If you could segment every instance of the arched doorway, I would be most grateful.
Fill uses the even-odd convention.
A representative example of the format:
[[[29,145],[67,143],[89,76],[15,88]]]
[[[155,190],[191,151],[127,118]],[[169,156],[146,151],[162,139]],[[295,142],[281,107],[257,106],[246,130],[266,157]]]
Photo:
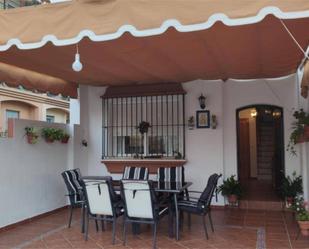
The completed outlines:
[[[284,170],[284,147],[283,110],[281,107],[270,105],[253,105],[240,108],[236,110],[237,124],[238,178],[245,189],[245,198],[253,200],[261,200],[265,201],[278,199],[278,191],[280,187]]]

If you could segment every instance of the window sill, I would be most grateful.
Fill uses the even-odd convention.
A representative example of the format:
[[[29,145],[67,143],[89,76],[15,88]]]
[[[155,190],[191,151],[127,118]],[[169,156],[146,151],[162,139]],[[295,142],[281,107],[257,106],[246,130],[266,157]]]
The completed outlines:
[[[160,167],[171,167],[182,166],[188,162],[184,159],[167,159],[169,158],[163,159],[126,159],[120,158],[122,159],[105,159],[101,161],[106,167],[109,172],[112,173],[123,173],[124,167],[127,166],[146,167],[148,168],[150,173],[157,173],[157,169]]]

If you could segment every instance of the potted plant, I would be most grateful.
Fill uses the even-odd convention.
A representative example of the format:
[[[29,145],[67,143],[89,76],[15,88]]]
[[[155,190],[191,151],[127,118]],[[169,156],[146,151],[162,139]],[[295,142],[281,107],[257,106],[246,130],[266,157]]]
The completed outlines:
[[[298,110],[300,111],[294,111],[293,116],[296,120],[293,124],[292,130],[293,128],[293,130],[290,135],[290,139],[287,148],[288,152],[289,151],[294,155],[296,155],[295,145],[299,143],[303,143],[304,142],[309,141],[309,114],[308,114],[302,109]]]
[[[309,113],[307,113],[302,109],[298,110],[300,111],[295,111],[293,114],[294,118],[298,121],[296,123],[302,126],[303,126],[303,132],[306,139],[309,139]]]
[[[145,133],[147,133],[149,128],[151,127],[150,123],[145,121],[141,121],[143,122],[140,122],[138,126],[136,127],[142,135]]]
[[[292,205],[293,202],[295,197],[303,193],[302,180],[302,176],[296,176],[296,172],[294,171],[292,175],[292,177],[288,176],[284,176],[283,179],[280,190],[282,198],[285,198],[287,203],[287,205],[288,207]]]
[[[61,129],[60,137],[61,143],[67,144],[70,137],[70,135],[64,131],[62,130]]]
[[[233,205],[237,205],[236,204],[238,200],[241,196],[243,191],[242,192],[242,188],[238,180],[235,179],[236,176],[234,175],[231,176],[222,182],[224,183],[218,187],[218,192],[221,192],[223,196],[227,197],[229,204]]]
[[[301,231],[301,234],[304,236],[309,236],[309,214],[307,204],[301,196],[297,196],[294,201],[291,207],[291,209],[295,212],[297,221]]]
[[[43,128],[41,134],[42,132],[42,136],[46,139],[44,140],[48,143],[52,143],[56,140],[60,140],[60,134],[59,129],[53,128]]]
[[[33,144],[37,143],[39,135],[38,134],[35,130],[34,127],[25,127],[26,134],[25,135],[27,136],[27,140],[29,144]]]

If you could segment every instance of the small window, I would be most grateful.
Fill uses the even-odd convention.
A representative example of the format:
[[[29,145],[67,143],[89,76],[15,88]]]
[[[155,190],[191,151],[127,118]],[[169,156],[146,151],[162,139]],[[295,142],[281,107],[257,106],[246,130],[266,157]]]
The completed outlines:
[[[54,123],[55,121],[55,116],[51,115],[46,115],[46,122],[50,123]]]
[[[6,120],[8,120],[10,118],[19,119],[20,114],[19,111],[11,110],[6,110]]]

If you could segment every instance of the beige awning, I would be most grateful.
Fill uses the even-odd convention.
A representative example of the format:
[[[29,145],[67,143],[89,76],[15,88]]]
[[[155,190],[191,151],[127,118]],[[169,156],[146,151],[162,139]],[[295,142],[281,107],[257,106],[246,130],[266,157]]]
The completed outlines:
[[[13,87],[17,87],[21,85],[29,90],[37,90],[43,92],[50,92],[56,94],[61,94],[66,96],[77,97],[77,84],[67,82],[61,79],[45,75],[6,64],[0,62],[0,82],[4,82],[8,85]]]
[[[95,85],[118,85],[181,82],[197,79],[225,79],[229,78],[242,79],[281,77],[295,72],[304,55],[284,28],[279,18],[282,19],[301,47],[305,50],[309,44],[309,0],[261,0],[257,1],[251,0],[113,0],[80,0],[70,2],[9,10],[0,12],[0,61],[23,68],[63,79],[68,82]],[[78,43],[83,70],[77,74],[71,67],[76,51],[76,43]]]

